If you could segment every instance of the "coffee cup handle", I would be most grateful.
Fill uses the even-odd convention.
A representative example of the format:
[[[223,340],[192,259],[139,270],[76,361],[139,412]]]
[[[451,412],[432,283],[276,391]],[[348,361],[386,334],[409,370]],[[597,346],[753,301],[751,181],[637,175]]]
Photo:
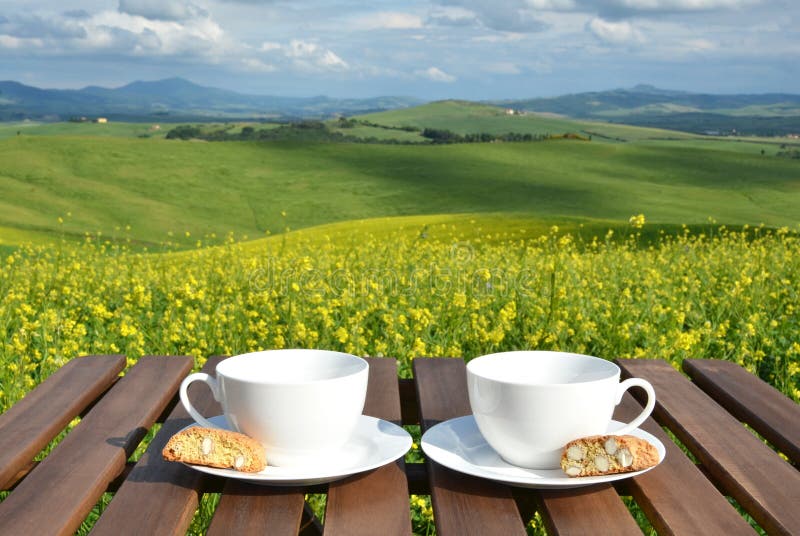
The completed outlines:
[[[620,404],[623,394],[630,388],[636,386],[643,388],[647,394],[647,404],[640,414],[632,421],[618,430],[612,432],[616,435],[622,435],[627,434],[640,426],[650,415],[654,408],[656,399],[654,390],[652,386],[648,381],[641,378],[629,378],[619,384],[618,388],[616,404]]]
[[[216,379],[208,374],[200,372],[191,374],[182,381],[179,392],[181,401],[184,407],[192,418],[199,424],[205,427],[212,428],[220,428],[211,422],[200,414],[192,404],[188,397],[188,386],[195,381],[201,381],[207,384],[211,390],[215,400],[219,401],[218,383]]]

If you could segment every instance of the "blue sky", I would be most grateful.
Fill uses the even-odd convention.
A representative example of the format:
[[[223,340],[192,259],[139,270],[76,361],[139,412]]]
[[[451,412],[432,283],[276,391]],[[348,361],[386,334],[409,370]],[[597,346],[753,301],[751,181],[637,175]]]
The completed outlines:
[[[344,1],[322,0],[74,0],[0,0],[0,79],[53,88],[76,88],[92,85],[115,87],[134,81],[180,76],[198,83],[248,93],[300,96],[368,97],[382,95],[405,95],[430,99],[447,98],[486,99],[535,97],[625,87],[646,83],[669,89],[722,93],[800,92],[800,0],[476,0]]]

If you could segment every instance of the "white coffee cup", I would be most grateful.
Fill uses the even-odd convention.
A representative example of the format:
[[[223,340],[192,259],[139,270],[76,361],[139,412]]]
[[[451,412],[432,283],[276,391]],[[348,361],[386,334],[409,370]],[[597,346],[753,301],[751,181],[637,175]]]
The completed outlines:
[[[195,409],[188,398],[187,389],[192,382],[203,381],[210,387],[215,399],[221,403],[224,414],[231,428],[254,438],[264,444],[269,466],[307,466],[322,463],[350,438],[361,416],[365,402],[368,378],[368,364],[364,359],[348,354],[330,351],[290,349],[257,352],[235,356],[220,362],[216,368],[216,378],[204,373],[194,373],[185,378],[180,387],[180,399],[189,414],[202,426],[216,427]]]
[[[513,465],[533,469],[551,469],[559,467],[560,454],[566,443],[577,438],[607,433],[615,406],[619,403],[625,391],[634,386],[643,387],[648,397],[646,407],[634,420],[612,433],[620,435],[628,433],[638,427],[651,413],[655,404],[655,394],[650,382],[635,377],[620,383],[620,369],[615,363],[600,358],[577,354],[546,351],[516,351],[481,356],[467,363],[468,390],[470,405],[479,430],[489,444],[504,460]]]

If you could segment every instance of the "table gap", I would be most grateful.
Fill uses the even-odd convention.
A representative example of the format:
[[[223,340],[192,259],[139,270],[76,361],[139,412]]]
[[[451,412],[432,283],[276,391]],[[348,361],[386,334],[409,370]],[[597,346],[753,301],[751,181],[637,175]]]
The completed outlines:
[[[436,531],[433,519],[433,514],[430,494],[420,495],[412,494],[409,498],[409,504],[411,519],[412,529],[414,536],[434,536]]]
[[[308,493],[304,495],[306,503],[317,520],[324,525],[325,510],[327,502],[327,494],[323,493]]]
[[[728,501],[738,512],[742,516],[745,521],[749,523],[752,528],[761,536],[767,536],[768,534],[741,506],[733,497],[725,495],[725,497]]]
[[[162,423],[156,422],[148,431],[128,459],[129,462],[137,462],[145,452],[149,446],[151,442],[162,426]]]
[[[186,532],[186,536],[202,536],[206,534],[216,509],[221,497],[221,493],[213,492],[201,494],[198,506],[195,512],[191,522]]]
[[[423,451],[421,447],[421,428],[419,424],[411,425],[405,425],[401,426],[412,436],[412,447],[405,455],[404,459],[405,463],[424,463],[426,459]]]
[[[695,465],[700,465],[700,464],[697,458],[685,445],[670,429],[665,426],[661,426],[663,430],[667,435]]]
[[[625,495],[620,497],[630,513],[638,525],[644,535],[649,536],[659,536],[656,530],[652,525],[646,514],[641,508],[633,497],[628,495]]]
[[[80,526],[75,532],[75,536],[88,536],[97,521],[113,498],[113,493],[105,492],[101,496]]]
[[[782,452],[769,441],[760,434],[753,428],[749,424],[742,422],[742,424],[746,430],[747,430],[758,439],[779,455],[784,461],[791,464],[791,462],[786,455]]]

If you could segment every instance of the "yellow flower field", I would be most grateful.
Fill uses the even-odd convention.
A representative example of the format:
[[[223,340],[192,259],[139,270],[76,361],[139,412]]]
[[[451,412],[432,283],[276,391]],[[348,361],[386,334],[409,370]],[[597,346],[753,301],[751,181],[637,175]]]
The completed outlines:
[[[406,228],[380,233],[354,226],[344,234],[307,233],[293,240],[278,237],[247,243],[234,243],[179,253],[141,254],[88,237],[83,245],[27,246],[0,260],[0,364],[0,408],[7,408],[66,361],[81,354],[124,353],[132,361],[148,353],[193,355],[199,367],[207,356],[286,347],[321,347],[363,355],[398,357],[402,374],[409,375],[411,360],[419,356],[473,356],[509,349],[555,349],[603,356],[667,359],[677,367],[685,357],[710,357],[738,361],[796,400],[800,400],[800,331],[798,285],[800,240],[786,229],[730,231],[720,227],[712,233],[666,235],[646,243],[639,235],[644,216],[632,218],[627,238],[614,240],[611,233],[588,241],[554,227],[538,237],[521,227],[489,225],[480,234],[464,232],[464,224],[439,223],[412,231]]]

